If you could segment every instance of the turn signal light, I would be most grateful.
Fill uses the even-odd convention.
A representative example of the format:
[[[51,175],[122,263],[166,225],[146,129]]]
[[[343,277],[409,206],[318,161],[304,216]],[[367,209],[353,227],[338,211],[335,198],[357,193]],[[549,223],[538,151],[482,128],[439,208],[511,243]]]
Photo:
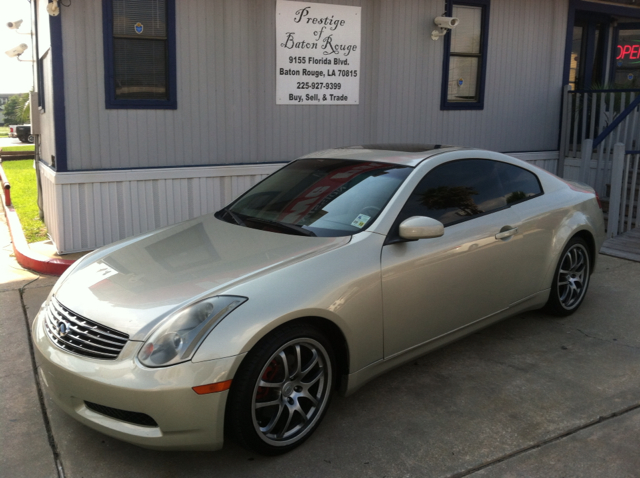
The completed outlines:
[[[196,393],[201,395],[204,394],[215,393],[224,391],[229,389],[233,380],[229,380],[225,381],[193,387],[193,389]]]

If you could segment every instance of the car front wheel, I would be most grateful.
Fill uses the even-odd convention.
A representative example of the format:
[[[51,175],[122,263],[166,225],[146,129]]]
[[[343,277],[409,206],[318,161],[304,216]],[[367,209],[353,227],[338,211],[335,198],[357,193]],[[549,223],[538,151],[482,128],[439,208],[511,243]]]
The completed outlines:
[[[575,312],[581,304],[586,294],[588,288],[591,270],[590,256],[588,250],[588,246],[582,238],[573,238],[564,249],[556,269],[549,299],[546,306],[547,310],[554,315],[567,316]]]
[[[261,340],[248,354],[234,378],[227,404],[226,429],[240,444],[261,454],[275,455],[287,452],[303,443],[319,425],[329,405],[335,381],[335,359],[331,344],[320,330],[305,324],[298,324],[278,329]]]

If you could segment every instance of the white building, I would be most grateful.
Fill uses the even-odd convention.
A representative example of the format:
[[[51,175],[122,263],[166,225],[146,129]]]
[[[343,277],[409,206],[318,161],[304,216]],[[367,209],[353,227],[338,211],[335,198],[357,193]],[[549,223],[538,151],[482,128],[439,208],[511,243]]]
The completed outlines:
[[[637,88],[640,29],[640,10],[631,1],[533,0],[332,0],[297,2],[269,0],[106,0],[99,2],[72,2],[55,17],[46,13],[47,0],[33,0],[38,63],[38,108],[32,107],[47,227],[60,253],[89,250],[119,239],[216,210],[288,160],[315,150],[345,145],[377,143],[434,143],[472,146],[508,152],[554,171],[557,166],[564,85],[583,90],[606,84]],[[444,14],[461,19],[455,29],[434,41],[435,18]],[[335,49],[325,50],[328,35]]]

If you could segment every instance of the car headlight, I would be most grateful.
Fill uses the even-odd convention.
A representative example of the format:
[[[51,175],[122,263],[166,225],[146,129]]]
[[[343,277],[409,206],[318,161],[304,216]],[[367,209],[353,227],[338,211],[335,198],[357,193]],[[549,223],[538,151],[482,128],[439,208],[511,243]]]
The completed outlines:
[[[158,367],[171,365],[189,360],[212,328],[228,314],[248,299],[244,297],[228,296],[217,296],[203,300],[177,312],[162,322],[145,343],[138,355],[140,362],[149,367]]]

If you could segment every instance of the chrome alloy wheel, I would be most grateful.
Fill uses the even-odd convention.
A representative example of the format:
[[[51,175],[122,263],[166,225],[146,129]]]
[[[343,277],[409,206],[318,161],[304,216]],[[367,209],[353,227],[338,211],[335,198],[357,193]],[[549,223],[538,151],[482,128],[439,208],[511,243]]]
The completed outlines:
[[[587,289],[590,271],[589,268],[589,254],[585,247],[580,243],[575,243],[566,251],[560,263],[557,279],[557,292],[559,301],[563,308],[570,310],[578,306]]]
[[[263,368],[255,385],[252,397],[252,417],[254,428],[263,441],[273,446],[284,446],[294,443],[302,438],[310,431],[321,416],[328,402],[332,380],[331,362],[325,348],[318,342],[309,338],[296,338],[283,345],[272,355]]]

